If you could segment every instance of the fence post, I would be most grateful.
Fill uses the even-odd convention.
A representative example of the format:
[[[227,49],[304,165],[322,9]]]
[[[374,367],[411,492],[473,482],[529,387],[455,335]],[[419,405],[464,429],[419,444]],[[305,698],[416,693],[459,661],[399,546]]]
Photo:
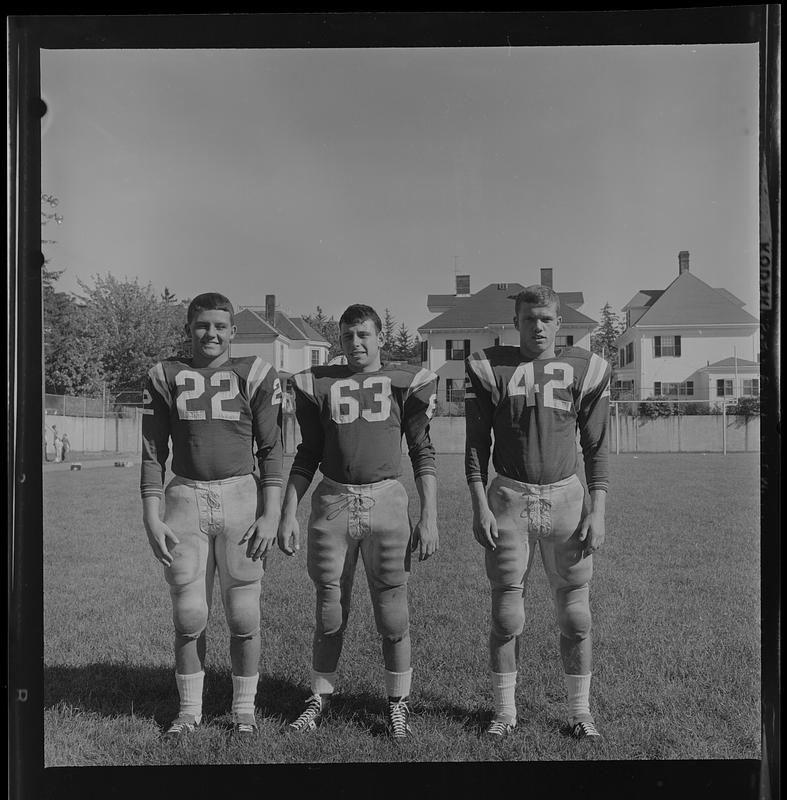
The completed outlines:
[[[83,438],[82,448],[83,454],[86,450],[86,400],[86,396],[83,396],[83,418],[82,433],[83,433],[82,440]]]
[[[722,400],[722,432],[723,450],[723,454],[726,455],[727,453],[727,445],[726,422],[726,411],[727,405],[726,400]]]

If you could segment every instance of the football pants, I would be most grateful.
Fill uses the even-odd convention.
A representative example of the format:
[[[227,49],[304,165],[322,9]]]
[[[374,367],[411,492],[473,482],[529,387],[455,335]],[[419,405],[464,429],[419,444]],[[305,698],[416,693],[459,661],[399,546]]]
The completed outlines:
[[[393,479],[362,485],[341,484],[325,477],[313,491],[308,529],[307,567],[316,590],[316,626],[314,640],[314,668],[320,672],[332,672],[336,669],[349,614],[353,582],[359,552],[364,564],[377,630],[382,638],[385,667],[391,671],[402,672],[410,668],[409,615],[407,597],[407,585],[410,569],[411,526],[408,511],[408,498],[402,483]]]
[[[257,478],[252,474],[218,481],[193,481],[177,476],[170,482],[165,491],[165,522],[180,541],[172,548],[173,564],[164,570],[173,603],[173,620],[176,631],[183,636],[197,638],[206,627],[212,595],[214,575],[218,572],[222,600],[231,636],[238,638],[250,638],[259,632],[261,579],[264,572],[264,558],[254,562],[246,556],[247,543],[238,543],[262,511],[262,497]]]
[[[584,639],[590,634],[589,583],[592,576],[592,556],[583,556],[584,544],[577,536],[586,505],[585,489],[576,475],[552,484],[540,485],[523,483],[498,475],[492,480],[487,493],[489,506],[497,521],[498,535],[496,550],[486,550],[486,570],[492,589],[492,635],[502,641],[521,635],[524,627],[525,616],[523,599],[537,544],[552,592],[561,635],[574,642]]]

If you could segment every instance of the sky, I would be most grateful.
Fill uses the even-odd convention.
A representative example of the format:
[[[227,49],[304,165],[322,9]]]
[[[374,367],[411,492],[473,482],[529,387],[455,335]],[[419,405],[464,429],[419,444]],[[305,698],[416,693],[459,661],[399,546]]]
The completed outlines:
[[[42,95],[49,109],[42,122],[42,192],[58,197],[63,223],[43,229],[51,269],[65,269],[56,288],[74,292],[98,273],[124,277],[188,298],[204,291],[222,291],[237,305],[263,305],[269,293],[285,313],[306,314],[318,307],[337,318],[348,304],[362,302],[389,311],[412,332],[435,316],[426,309],[427,294],[453,294],[456,274],[469,274],[473,293],[494,282],[538,283],[541,268],[551,268],[556,291],[584,293],[583,312],[597,321],[606,301],[617,313],[641,289],[664,289],[678,276],[678,251],[689,250],[691,272],[711,286],[727,288],[758,316],[758,46],[750,44],[476,48],[185,50],[46,50],[41,53]]]

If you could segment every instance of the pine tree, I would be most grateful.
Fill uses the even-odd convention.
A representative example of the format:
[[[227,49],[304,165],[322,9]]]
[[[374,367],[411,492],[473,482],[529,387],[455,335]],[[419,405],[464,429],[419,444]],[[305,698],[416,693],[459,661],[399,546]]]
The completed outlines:
[[[392,346],[392,355],[397,360],[409,360],[411,353],[411,338],[408,330],[404,323],[401,323],[396,333]]]
[[[396,335],[396,321],[388,308],[385,307],[382,331],[383,339],[383,348],[390,352],[393,348]]]
[[[591,335],[591,351],[605,358],[614,370],[618,364],[618,352],[614,342],[625,328],[624,324],[607,301],[601,311],[601,320],[598,326]]]

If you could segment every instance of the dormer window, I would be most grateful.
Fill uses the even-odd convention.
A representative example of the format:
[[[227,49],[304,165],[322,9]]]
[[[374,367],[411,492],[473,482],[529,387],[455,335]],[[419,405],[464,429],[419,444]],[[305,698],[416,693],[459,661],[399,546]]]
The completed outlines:
[[[498,283],[497,286],[498,290],[508,290],[509,283]]]

